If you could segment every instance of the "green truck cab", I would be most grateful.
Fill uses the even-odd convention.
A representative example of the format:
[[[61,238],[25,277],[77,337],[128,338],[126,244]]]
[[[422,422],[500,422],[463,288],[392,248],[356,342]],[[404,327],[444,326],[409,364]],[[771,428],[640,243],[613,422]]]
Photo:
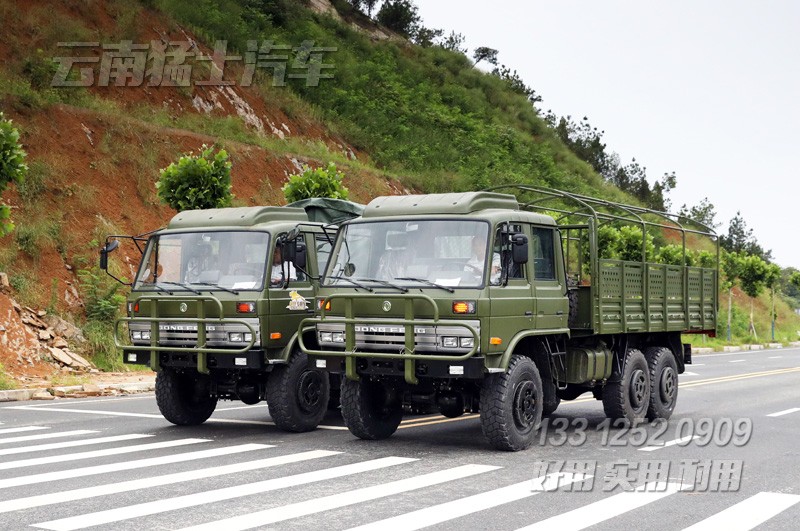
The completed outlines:
[[[100,257],[101,268],[108,270],[108,256],[123,238],[131,238],[143,254],[127,301],[127,315],[115,323],[115,341],[125,363],[150,366],[156,373],[156,401],[164,418],[177,425],[201,424],[211,416],[219,399],[241,401],[250,405],[266,399],[272,420],[283,430],[299,432],[315,429],[327,410],[331,386],[328,373],[308,368],[305,355],[297,349],[298,335],[307,334],[313,343],[313,331],[298,331],[298,323],[313,312],[320,271],[325,267],[337,227],[309,219],[352,218],[364,208],[353,203],[330,200],[324,205],[309,201],[295,207],[250,207],[184,211],[174,216],[166,228],[141,237],[108,236]]]
[[[484,436],[497,449],[516,451],[530,446],[543,416],[553,413],[561,400],[571,400],[588,391],[602,401],[606,415],[613,419],[669,418],[677,400],[678,375],[691,360],[691,349],[681,343],[681,333],[715,334],[717,316],[718,268],[686,266],[686,237],[703,239],[719,253],[716,235],[705,226],[667,214],[553,190],[514,185],[514,195],[492,191],[374,198],[367,206],[361,218],[342,224],[318,293],[318,315],[303,319],[298,328],[316,327],[316,344],[300,338],[299,344],[311,367],[342,374],[341,405],[345,423],[353,434],[364,439],[388,438],[398,427],[404,412],[436,408],[447,417],[479,412]],[[634,226],[644,234],[655,231],[672,232],[683,242],[683,266],[605,259],[598,233],[603,225],[618,223]],[[642,256],[647,256],[646,237],[642,238]]]

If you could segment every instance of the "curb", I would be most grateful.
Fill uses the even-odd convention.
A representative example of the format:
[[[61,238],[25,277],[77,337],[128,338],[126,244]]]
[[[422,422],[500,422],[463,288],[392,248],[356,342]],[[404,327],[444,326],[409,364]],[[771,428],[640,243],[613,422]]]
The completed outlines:
[[[81,398],[93,396],[103,396],[126,395],[153,392],[155,388],[155,382],[138,382],[136,383],[110,384],[88,384],[81,386],[69,386],[50,388],[36,388],[0,391],[0,402],[39,400],[51,400],[63,398]]]

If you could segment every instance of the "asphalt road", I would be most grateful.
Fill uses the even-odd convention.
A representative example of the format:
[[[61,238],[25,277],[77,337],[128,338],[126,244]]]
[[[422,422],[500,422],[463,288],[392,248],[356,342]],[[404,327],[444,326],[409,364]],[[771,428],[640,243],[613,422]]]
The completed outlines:
[[[371,525],[378,529],[523,529],[687,529],[799,529],[800,513],[800,348],[698,356],[682,377],[677,409],[670,423],[628,430],[605,426],[602,405],[588,395],[560,406],[532,449],[516,453],[494,452],[484,441],[476,415],[447,420],[435,415],[407,418],[393,438],[372,443],[353,438],[334,412],[313,434],[287,434],[270,425],[267,406],[222,402],[207,424],[189,428],[175,427],[160,418],[153,395],[112,398],[0,404],[0,529],[176,529],[325,528],[331,531]]]

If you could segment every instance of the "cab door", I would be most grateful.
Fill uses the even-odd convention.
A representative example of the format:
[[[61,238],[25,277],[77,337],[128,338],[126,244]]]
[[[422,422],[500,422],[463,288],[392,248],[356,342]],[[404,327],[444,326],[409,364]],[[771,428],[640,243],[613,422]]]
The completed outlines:
[[[533,292],[536,303],[536,329],[545,329],[566,328],[568,321],[569,305],[566,289],[560,238],[554,227],[531,226],[530,246],[532,257],[531,261],[533,276]]]
[[[303,271],[284,261],[275,262],[276,251],[281,234],[273,239],[267,275],[269,304],[269,320],[267,340],[266,344],[269,348],[284,347],[297,330],[301,320],[313,313],[315,291],[310,278]],[[297,238],[300,242],[307,243],[306,236],[301,234]],[[288,282],[281,281],[282,276],[288,277]],[[272,339],[273,335],[280,333],[280,338]]]
[[[536,302],[532,295],[530,268],[530,258],[527,264],[514,264],[511,258],[511,249],[510,236],[501,225],[496,231],[493,252],[501,256],[501,265],[507,269],[508,274],[507,283],[489,281],[490,312],[489,333],[490,337],[499,337],[503,342],[499,345],[489,345],[489,352],[503,352],[511,339],[520,331],[533,328],[536,309]],[[530,239],[529,228],[523,225],[511,223],[508,226],[510,233],[523,233]]]

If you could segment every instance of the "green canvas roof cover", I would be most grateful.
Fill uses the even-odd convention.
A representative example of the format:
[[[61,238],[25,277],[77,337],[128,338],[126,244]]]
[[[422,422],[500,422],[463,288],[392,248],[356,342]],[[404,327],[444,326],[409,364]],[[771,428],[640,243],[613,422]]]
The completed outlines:
[[[168,225],[168,229],[227,227],[249,227],[274,221],[291,221],[300,222],[309,221],[308,216],[304,210],[297,208],[270,206],[259,206],[255,207],[224,208],[200,210],[192,210],[181,212],[175,215]]]
[[[361,216],[364,211],[364,205],[352,202],[337,199],[323,198],[311,198],[294,202],[286,206],[294,208],[303,208],[306,212],[310,221],[315,222],[331,224],[337,224],[350,219]]]
[[[362,216],[366,217],[440,214],[466,214],[481,210],[492,209],[502,209],[519,210],[519,205],[517,200],[513,195],[479,191],[475,192],[437,194],[392,196],[384,196],[373,199],[367,206]]]

